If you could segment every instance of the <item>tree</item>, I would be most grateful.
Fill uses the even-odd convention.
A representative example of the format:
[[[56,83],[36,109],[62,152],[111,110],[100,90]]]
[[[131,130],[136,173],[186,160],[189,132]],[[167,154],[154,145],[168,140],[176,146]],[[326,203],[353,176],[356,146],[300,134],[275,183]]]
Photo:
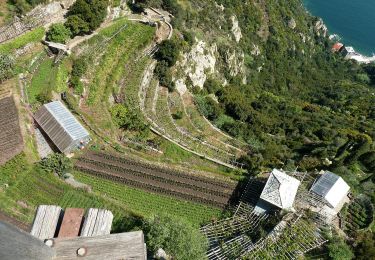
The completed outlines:
[[[49,102],[53,99],[52,94],[50,89],[43,89],[40,93],[36,95],[36,99],[39,103],[44,104]]]
[[[48,41],[62,43],[64,44],[71,36],[71,31],[67,28],[61,23],[56,23],[51,26],[49,30],[46,34],[46,40]]]
[[[90,31],[88,23],[81,18],[81,17],[77,15],[73,15],[68,17],[66,23],[65,21],[65,26],[70,29],[71,32],[73,36],[85,34],[89,32]]]
[[[14,66],[15,64],[14,59],[11,55],[7,54],[0,54],[0,83],[9,78],[13,75]]]
[[[368,232],[362,232],[356,235],[356,241],[358,244],[355,248],[355,253],[356,259],[361,260],[375,259],[375,234],[371,232],[367,231]]]
[[[63,154],[59,153],[54,153],[43,159],[40,163],[41,167],[45,170],[49,172],[53,172],[57,174],[61,177],[64,177],[65,174],[72,170],[73,166],[73,165],[70,159],[68,158]]]
[[[329,255],[330,259],[335,260],[350,260],[354,258],[354,255],[350,248],[345,242],[344,240],[340,238],[336,239],[337,238],[333,239],[332,237],[332,239],[328,245],[327,246],[328,252],[329,250]]]
[[[159,49],[157,53],[156,54],[156,58],[160,61],[165,61],[169,67],[173,66],[176,62],[180,51],[180,47],[178,43],[176,41],[172,40],[165,40],[159,45]]]
[[[155,74],[158,78],[161,85],[167,87],[169,91],[174,91],[175,87],[175,84],[172,80],[172,75],[166,61],[162,60],[163,61],[158,62],[156,67],[155,70]]]
[[[144,221],[143,229],[146,235],[146,242],[149,250],[155,253],[160,248],[164,249],[168,255],[172,255],[173,259],[182,260],[201,259],[205,259],[205,257],[207,246],[207,239],[201,234],[199,230],[193,227],[188,223],[178,218],[163,214],[152,217]]]
[[[68,13],[68,17],[73,16],[78,16],[81,20],[87,24],[89,31],[93,31],[98,28],[103,21],[106,16],[107,12],[108,0],[77,0],[70,8]],[[79,28],[87,26],[76,18],[71,18],[70,21],[69,26],[74,25],[74,29]],[[82,31],[79,33],[88,33],[83,31]],[[71,23],[74,22],[74,24]]]

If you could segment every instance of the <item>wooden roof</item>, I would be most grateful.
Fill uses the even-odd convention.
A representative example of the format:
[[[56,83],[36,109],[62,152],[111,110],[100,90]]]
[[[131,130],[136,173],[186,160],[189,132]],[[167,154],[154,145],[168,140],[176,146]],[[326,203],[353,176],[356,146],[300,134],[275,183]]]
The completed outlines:
[[[92,236],[105,235],[110,234],[111,228],[112,227],[113,215],[111,211],[103,209],[90,208],[87,213],[85,217],[85,220],[82,226],[82,228],[80,236],[86,237],[87,236]]]
[[[121,259],[144,260],[146,259],[146,246],[144,242],[144,236],[142,231],[135,231],[137,232],[132,232],[92,237],[79,237],[72,239],[61,239],[59,238],[53,239],[53,244],[52,249],[54,249],[56,253],[56,259],[60,260],[67,259],[71,260],[76,259],[96,259]],[[87,252],[84,256],[78,256],[78,250],[82,248]]]
[[[30,234],[42,240],[55,237],[54,236],[57,228],[59,217],[60,219],[61,211],[62,211],[61,207],[52,205],[40,205],[37,210],[33,223],[32,228]]]
[[[84,209],[80,208],[69,208],[65,210],[63,219],[60,228],[58,235],[59,238],[64,238],[77,237],[79,234],[80,229],[84,214]]]

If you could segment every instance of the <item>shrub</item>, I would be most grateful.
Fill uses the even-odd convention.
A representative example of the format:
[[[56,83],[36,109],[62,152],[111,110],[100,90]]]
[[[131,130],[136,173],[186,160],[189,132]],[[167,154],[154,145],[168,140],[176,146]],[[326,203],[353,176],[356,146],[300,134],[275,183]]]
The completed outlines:
[[[205,82],[204,84],[204,88],[208,91],[207,92],[211,94],[211,93],[215,94],[221,87],[221,86],[220,82],[212,78],[208,78]]]
[[[345,241],[340,238],[333,240],[333,238],[327,246],[328,252],[329,250],[329,255],[330,259],[335,260],[350,260],[354,258],[354,255],[350,248],[345,242]]]
[[[36,95],[36,101],[37,101],[42,104],[44,104],[52,101],[53,97],[52,96],[51,90],[49,89],[44,89],[43,91]]]
[[[43,159],[40,163],[41,167],[45,170],[49,172],[53,172],[59,175],[60,177],[64,177],[64,175],[73,169],[73,165],[70,159],[68,158],[63,154],[58,153],[54,153]]]
[[[13,57],[11,55],[7,54],[0,54],[0,83],[9,78],[13,75],[15,62]]]
[[[77,15],[73,15],[68,17],[66,23],[65,21],[65,26],[70,29],[71,32],[73,36],[84,34],[88,33],[90,31],[89,26],[90,25],[79,16]]]
[[[51,26],[49,30],[46,34],[46,40],[48,41],[62,43],[66,43],[66,41],[70,38],[71,34],[70,30],[67,28],[61,23],[56,23]]]
[[[172,40],[165,40],[159,45],[159,49],[157,53],[156,54],[156,58],[160,61],[165,61],[169,67],[173,66],[177,61],[180,50],[180,46],[179,45],[176,41]]]
[[[172,80],[172,76],[170,70],[166,61],[159,61],[155,69],[155,74],[158,78],[161,85],[167,87],[169,91],[174,91],[175,87],[175,83]]]
[[[222,112],[222,111],[218,103],[208,96],[204,97],[199,97],[198,95],[195,99],[196,105],[197,103],[198,108],[203,115],[207,118],[211,120],[215,120],[219,117]]]
[[[189,223],[185,222],[178,218],[162,214],[164,215],[154,216],[148,219],[144,222],[143,229],[146,235],[146,242],[149,250],[155,253],[160,248],[164,249],[168,255],[171,255],[175,259],[180,260],[201,259],[205,259],[205,257],[207,246],[207,241],[204,236],[200,233],[198,229],[193,228]]]
[[[88,26],[89,31],[93,31],[93,30],[97,29],[104,20],[106,16],[108,1],[106,0],[77,0],[70,8],[68,14],[68,22],[69,21],[68,25],[73,27],[76,32],[79,28],[79,34],[83,34],[89,32],[83,32],[85,31],[80,29],[87,29]],[[69,18],[72,16],[77,16],[74,18]]]

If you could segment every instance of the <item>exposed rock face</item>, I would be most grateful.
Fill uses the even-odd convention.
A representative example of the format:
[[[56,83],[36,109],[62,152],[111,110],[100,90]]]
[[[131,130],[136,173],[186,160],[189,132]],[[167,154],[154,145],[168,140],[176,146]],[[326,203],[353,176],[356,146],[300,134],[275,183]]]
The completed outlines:
[[[297,25],[295,20],[296,19],[292,18],[288,21],[288,27],[292,29],[295,29]]]
[[[231,30],[235,39],[237,43],[241,40],[242,36],[241,28],[239,27],[239,23],[237,18],[236,16],[232,16],[231,18],[232,24],[232,28]]]
[[[184,93],[187,91],[187,87],[183,79],[179,79],[175,81],[176,90],[177,90],[180,95],[186,94]]]
[[[243,52],[239,53],[235,50],[233,52],[229,51],[227,52],[226,57],[226,63],[228,64],[231,76],[236,76],[240,74],[243,74],[245,69],[244,66],[244,54]]]
[[[160,260],[167,260],[168,258],[168,256],[165,251],[161,248],[159,248],[155,254],[154,258]]]
[[[254,56],[259,56],[261,53],[260,49],[258,45],[253,44],[253,49],[252,47],[251,54]]]
[[[211,74],[215,72],[216,59],[217,47],[216,45],[209,46],[203,41],[198,41],[196,45],[192,49],[189,53],[183,55],[183,59],[177,63],[176,68],[183,71],[183,75],[186,75],[190,80],[193,86],[197,86],[203,88],[205,82],[207,78],[206,73]],[[186,87],[184,78],[179,78],[175,81],[180,87],[182,91]],[[184,83],[185,87],[182,87]]]
[[[321,35],[325,37],[326,37],[328,32],[328,29],[324,23],[322,19],[319,19],[316,23],[314,27],[314,29],[316,33],[319,37]]]

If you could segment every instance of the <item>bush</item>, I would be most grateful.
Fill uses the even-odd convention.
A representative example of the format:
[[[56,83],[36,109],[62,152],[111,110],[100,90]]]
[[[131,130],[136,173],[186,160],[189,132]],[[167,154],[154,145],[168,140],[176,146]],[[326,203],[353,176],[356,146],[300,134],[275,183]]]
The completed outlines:
[[[97,29],[104,20],[106,16],[108,1],[106,0],[77,0],[70,8],[68,14],[67,26],[68,26],[74,29],[74,32],[79,32],[73,35],[84,34],[90,31]]]
[[[65,21],[65,26],[70,29],[71,32],[73,36],[85,34],[89,32],[90,31],[89,26],[89,24],[83,20],[80,16],[76,15],[73,15],[68,17],[66,23]]]
[[[148,249],[154,253],[160,248],[164,249],[167,254],[178,260],[205,259],[207,244],[206,238],[202,235],[198,229],[193,228],[190,224],[185,222],[178,218],[167,215],[161,215],[159,216],[154,216],[148,219],[144,222],[143,229],[145,233],[146,241]]]
[[[221,85],[220,82],[212,78],[208,78],[205,82],[204,84],[204,88],[206,89],[208,93],[213,94],[214,94],[219,90],[221,89]]]
[[[175,87],[175,83],[172,80],[172,75],[166,61],[159,61],[155,69],[155,74],[158,78],[161,85],[167,87],[169,91],[174,91]]]
[[[204,116],[210,120],[216,120],[222,113],[222,111],[218,103],[208,96],[204,97],[198,96],[195,99],[195,103],[196,103],[199,110]]]
[[[71,37],[71,33],[69,29],[65,27],[62,23],[56,23],[51,26],[49,30],[46,34],[46,40],[48,41],[61,43],[65,44],[70,37]]]
[[[175,40],[165,40],[159,45],[159,49],[157,53],[156,54],[156,58],[160,61],[165,61],[169,67],[173,66],[177,61],[180,50],[180,47]]]
[[[330,259],[335,260],[350,260],[354,258],[354,255],[350,247],[346,244],[344,240],[340,238],[336,239],[336,238],[331,240],[327,247],[329,254]]]
[[[15,63],[14,59],[11,55],[7,54],[0,54],[0,83],[9,78],[13,75],[14,71],[13,72]]]
[[[42,104],[45,104],[51,102],[53,98],[52,95],[51,90],[49,89],[44,89],[43,91],[36,95],[36,101],[37,101]]]
[[[64,175],[73,169],[73,165],[70,159],[65,156],[64,154],[58,153],[54,153],[43,159],[40,163],[41,166],[44,170],[58,174],[60,177],[64,177]]]

